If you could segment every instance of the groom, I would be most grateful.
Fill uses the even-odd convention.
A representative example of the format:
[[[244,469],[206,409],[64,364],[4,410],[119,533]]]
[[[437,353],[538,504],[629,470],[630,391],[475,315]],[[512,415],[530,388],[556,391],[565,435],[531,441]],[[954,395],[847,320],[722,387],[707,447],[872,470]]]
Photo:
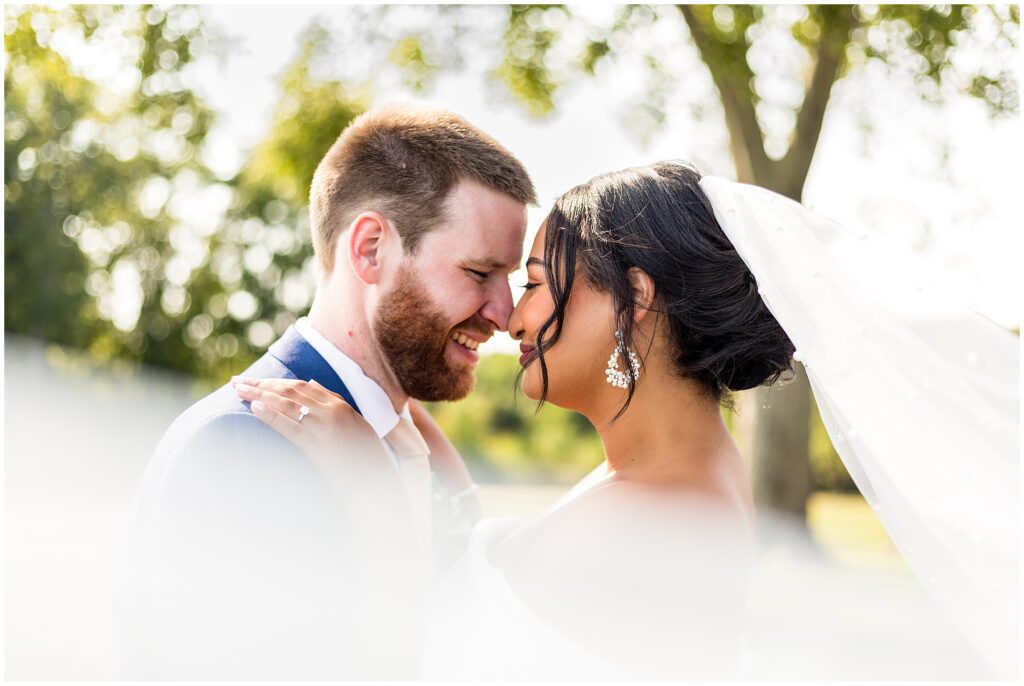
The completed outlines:
[[[310,193],[311,231],[320,276],[312,306],[243,376],[311,379],[342,397],[367,420],[398,467],[414,513],[419,517],[421,542],[430,545],[431,478],[428,463],[451,447],[415,400],[457,400],[472,391],[478,346],[507,324],[513,305],[507,277],[520,263],[528,204],[536,202],[534,188],[522,164],[491,137],[450,112],[396,105],[366,113],[348,126],[318,165]],[[309,461],[297,449],[259,421],[228,385],[193,405],[174,422],[155,451],[138,494],[119,605],[122,656],[127,678],[341,678],[381,676],[378,665],[365,665],[365,628],[352,618],[365,580],[354,570],[360,533]],[[415,677],[415,664],[396,637],[390,676]]]

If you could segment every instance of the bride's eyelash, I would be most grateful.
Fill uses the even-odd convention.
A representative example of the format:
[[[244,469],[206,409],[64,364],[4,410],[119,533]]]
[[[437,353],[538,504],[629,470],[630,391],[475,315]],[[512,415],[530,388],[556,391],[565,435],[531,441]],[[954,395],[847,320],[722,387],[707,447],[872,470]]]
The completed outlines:
[[[539,283],[528,283],[517,286],[526,290],[530,290],[540,285]]]

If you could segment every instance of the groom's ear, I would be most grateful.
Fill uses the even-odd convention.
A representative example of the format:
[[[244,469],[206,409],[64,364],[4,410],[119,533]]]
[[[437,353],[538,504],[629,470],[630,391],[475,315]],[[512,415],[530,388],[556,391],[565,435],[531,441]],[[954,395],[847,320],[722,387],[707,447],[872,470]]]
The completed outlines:
[[[635,307],[634,322],[638,323],[645,317],[654,303],[655,293],[655,285],[653,279],[645,272],[637,267],[631,267],[627,272],[627,277],[630,281]]]
[[[375,284],[380,282],[383,250],[390,232],[389,224],[384,216],[376,212],[369,211],[358,214],[350,226],[348,239],[345,243],[348,253],[347,257],[356,275],[364,284]]]

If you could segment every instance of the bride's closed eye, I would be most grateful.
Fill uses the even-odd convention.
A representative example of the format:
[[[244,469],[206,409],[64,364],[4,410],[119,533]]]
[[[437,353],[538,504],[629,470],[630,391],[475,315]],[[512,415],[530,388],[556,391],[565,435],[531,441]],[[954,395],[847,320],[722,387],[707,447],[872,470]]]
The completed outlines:
[[[523,289],[528,291],[542,284],[529,282],[521,285],[517,287],[523,288]]]

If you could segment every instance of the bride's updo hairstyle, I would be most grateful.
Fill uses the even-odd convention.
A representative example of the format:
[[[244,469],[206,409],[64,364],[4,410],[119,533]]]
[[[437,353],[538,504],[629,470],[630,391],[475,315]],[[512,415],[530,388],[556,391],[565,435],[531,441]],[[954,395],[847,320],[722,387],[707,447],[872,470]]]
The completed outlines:
[[[755,279],[735,250],[715,218],[710,201],[699,185],[701,175],[693,168],[680,163],[662,162],[599,176],[560,195],[546,219],[545,257],[548,283],[554,302],[553,314],[538,330],[543,392],[540,401],[546,398],[548,379],[542,351],[557,343],[577,271],[593,289],[611,294],[624,344],[642,356],[646,353],[633,345],[634,296],[626,271],[635,266],[650,276],[656,286],[652,311],[662,313],[670,331],[676,370],[681,377],[695,379],[708,398],[730,407],[730,393],[773,383],[790,368],[794,346],[761,299]],[[620,359],[620,367],[630,377],[628,397],[618,415],[627,409],[637,384],[630,367]]]

